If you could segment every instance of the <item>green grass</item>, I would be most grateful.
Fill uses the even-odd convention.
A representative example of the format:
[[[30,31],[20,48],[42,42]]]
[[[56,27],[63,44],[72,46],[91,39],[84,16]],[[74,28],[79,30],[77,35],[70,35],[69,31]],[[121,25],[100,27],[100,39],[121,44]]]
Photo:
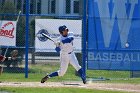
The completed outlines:
[[[45,76],[48,73],[50,73],[59,69],[59,64],[46,64],[40,65],[36,64],[38,65],[29,65],[29,74],[28,78],[25,78],[25,74],[23,73],[13,73],[8,71],[8,72],[5,71],[0,77],[0,81],[5,82],[40,82],[41,78]],[[127,92],[108,91],[98,90],[89,89],[73,88],[16,88],[6,87],[2,87],[1,89],[0,87],[0,92],[3,91],[5,91],[15,93],[56,93],[57,90],[57,93],[129,93]],[[125,83],[136,84],[140,84],[140,78],[129,78],[130,76],[130,72],[126,71],[115,71],[97,70],[87,70],[87,79],[92,78],[96,79],[100,77],[111,79],[112,80],[102,81],[94,81],[92,82],[105,83]],[[71,66],[69,66],[68,70],[64,76],[62,77],[58,77],[52,78],[48,80],[49,82],[53,81],[57,82],[68,81],[81,81],[80,77],[79,77],[75,75],[76,73],[75,69]]]
[[[35,65],[29,65],[29,73],[30,71],[28,78],[25,78],[25,77],[24,73],[12,73],[4,72],[0,77],[0,81],[17,82],[40,82],[41,78],[45,76],[48,73],[50,73],[59,69],[59,64],[45,64],[39,65],[41,64],[37,65],[39,64]],[[129,78],[130,76],[130,72],[128,71],[115,71],[99,70],[87,70],[87,79],[90,78],[94,78],[94,79],[102,77],[105,78],[110,79],[112,80],[102,81],[93,81],[96,82],[101,82],[118,83],[129,83],[140,84],[140,78]],[[68,70],[64,76],[62,77],[57,77],[49,79],[49,81],[61,82],[62,81],[79,81],[81,80],[80,77],[76,76],[75,73],[76,73],[75,69],[71,66],[69,66]]]
[[[30,68],[30,73],[28,74],[28,78],[25,78],[25,74],[23,73],[10,73],[4,72],[0,77],[1,77],[0,81],[15,81],[20,82],[24,81],[22,82],[27,82],[40,81],[42,77],[43,77],[48,73],[50,73],[58,70],[59,69],[59,65],[57,64],[51,64],[53,65],[48,64],[46,65],[32,65],[28,68]],[[70,66],[66,74],[62,77],[51,78],[50,81],[70,81],[74,80],[78,81],[76,80],[82,80],[77,76],[75,74],[75,68],[74,70],[72,66]]]
[[[5,91],[11,93],[129,93],[127,92],[113,91],[109,91],[97,90],[89,89],[75,88],[14,88],[6,87],[4,88],[0,88],[0,91]]]
[[[129,78],[130,76],[130,72],[128,71],[115,71],[101,70],[93,70],[95,71],[91,70],[87,70],[87,76],[96,78],[100,77],[109,78]]]

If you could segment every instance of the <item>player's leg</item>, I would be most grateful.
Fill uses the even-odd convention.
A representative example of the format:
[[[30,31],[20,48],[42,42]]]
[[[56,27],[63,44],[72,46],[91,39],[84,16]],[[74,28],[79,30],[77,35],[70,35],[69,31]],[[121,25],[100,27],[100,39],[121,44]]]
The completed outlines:
[[[77,59],[74,53],[72,53],[69,55],[70,59],[70,63],[78,72],[84,84],[86,84],[86,78],[84,74],[83,75],[83,70],[79,64]]]
[[[42,77],[41,83],[43,83],[49,79],[49,78],[59,76],[63,76],[66,72],[68,67],[69,61],[68,55],[65,55],[61,56],[60,54],[60,69],[59,70],[52,73],[48,75],[43,78]]]
[[[60,62],[61,62],[60,65],[60,69],[58,71],[54,72],[47,76],[49,76],[49,77],[62,76],[66,73],[68,67],[69,61],[69,59],[67,55],[63,55],[62,57],[61,55]]]
[[[41,79],[41,83],[43,83],[49,79],[49,78],[53,77],[58,76],[58,72],[57,71],[52,73],[48,75],[47,75]]]
[[[68,55],[63,55],[60,60],[61,60],[60,68],[58,72],[59,77],[60,76],[62,76],[66,73],[69,63],[69,59]]]

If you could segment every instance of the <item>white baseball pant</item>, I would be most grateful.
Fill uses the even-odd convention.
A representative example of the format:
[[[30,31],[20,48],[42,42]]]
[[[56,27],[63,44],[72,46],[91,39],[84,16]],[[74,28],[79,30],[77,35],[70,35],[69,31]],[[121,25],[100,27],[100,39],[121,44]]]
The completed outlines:
[[[76,69],[77,72],[80,68],[81,70],[81,66],[79,64],[74,52],[72,52],[68,54],[64,53],[60,53],[60,69],[58,71],[58,76],[62,76],[66,73],[69,63]]]

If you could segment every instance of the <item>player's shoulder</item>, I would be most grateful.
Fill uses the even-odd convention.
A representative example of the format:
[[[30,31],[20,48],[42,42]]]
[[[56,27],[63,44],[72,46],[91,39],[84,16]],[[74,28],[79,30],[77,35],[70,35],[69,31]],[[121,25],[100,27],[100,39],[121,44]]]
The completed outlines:
[[[69,37],[70,36],[73,36],[75,34],[72,32],[68,32]]]
[[[68,34],[72,34],[74,33],[69,31]]]

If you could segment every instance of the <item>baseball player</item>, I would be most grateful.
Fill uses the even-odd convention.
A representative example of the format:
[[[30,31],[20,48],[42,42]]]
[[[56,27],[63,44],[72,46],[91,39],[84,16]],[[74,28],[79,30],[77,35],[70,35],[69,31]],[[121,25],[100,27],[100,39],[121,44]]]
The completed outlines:
[[[84,84],[86,84],[86,78],[83,74],[83,70],[79,64],[77,59],[73,50],[73,43],[74,37],[73,32],[69,32],[68,28],[64,25],[59,27],[59,32],[61,35],[59,39],[59,40],[60,41],[55,44],[56,46],[55,50],[58,52],[60,52],[60,63],[61,61],[60,65],[60,69],[57,71],[45,76],[46,77],[42,78],[41,83],[43,83],[49,79],[49,78],[57,76],[63,76],[67,70],[69,62],[76,70],[76,72],[77,70]]]
[[[10,53],[11,55],[11,57],[6,57],[2,55],[0,55],[0,62],[2,62],[8,60],[15,60],[17,55],[18,55],[18,50],[14,50]]]
[[[2,55],[0,55],[0,63],[1,63],[8,60],[15,60],[17,55],[18,55],[18,51],[17,50],[13,50],[11,53],[11,57],[6,57]],[[0,75],[1,75],[3,71],[3,67],[1,65],[0,67]]]
[[[8,60],[12,60],[12,57],[5,57],[1,55],[0,56],[0,62],[2,62]]]
[[[13,58],[9,57],[5,57],[1,55],[0,56],[0,63],[6,60],[11,60]],[[0,67],[0,75],[1,75],[3,71],[3,67],[1,65]]]

